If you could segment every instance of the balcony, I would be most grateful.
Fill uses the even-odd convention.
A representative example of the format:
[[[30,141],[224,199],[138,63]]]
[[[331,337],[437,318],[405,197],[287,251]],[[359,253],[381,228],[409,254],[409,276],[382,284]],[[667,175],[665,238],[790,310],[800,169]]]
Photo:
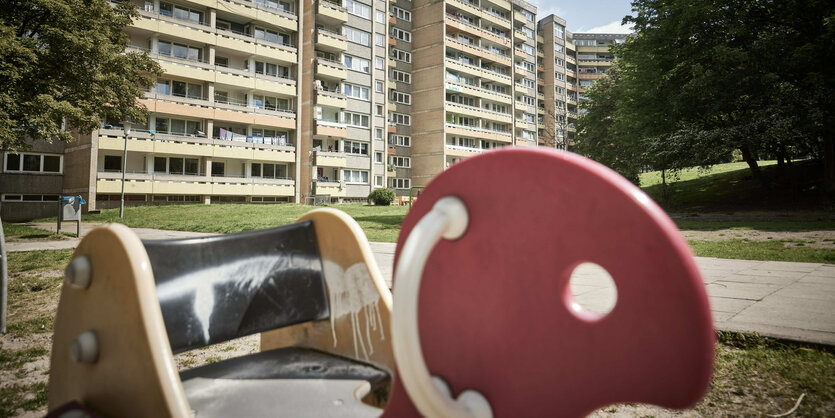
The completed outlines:
[[[341,152],[316,151],[314,155],[314,165],[318,166],[329,167],[333,167],[342,168],[347,167],[347,161],[346,154]]]
[[[223,3],[222,7],[226,11],[240,16],[244,16],[252,20],[261,21],[293,32],[297,31],[298,19],[297,15],[292,11],[283,9],[280,5],[274,7],[262,0],[257,0],[253,1],[247,0],[228,0]],[[216,2],[208,2],[208,4],[203,4],[209,7],[217,7]]]
[[[445,123],[445,130],[446,134],[464,136],[481,139],[496,141],[506,143],[511,143],[512,137],[510,132],[502,132],[470,126],[460,125],[449,123]]]
[[[511,80],[510,76],[498,73],[494,71],[485,69],[463,62],[449,58],[446,58],[446,62],[448,67],[453,70],[462,72],[480,77],[503,84],[507,86],[511,86]]]
[[[484,109],[478,107],[459,104],[451,102],[445,102],[445,110],[447,111],[483,119],[497,121],[507,123],[511,123],[513,119],[512,115],[508,113],[502,113]]]
[[[316,48],[325,51],[336,53],[344,52],[347,48],[347,42],[345,37],[341,34],[322,28],[316,28]]]
[[[295,189],[295,181],[290,179],[245,178],[231,177],[209,177],[202,175],[181,175],[161,173],[140,173],[125,173],[125,192],[129,194],[180,195],[247,195],[270,196],[293,196]],[[98,193],[116,194],[121,192],[121,172],[98,172],[96,185]]]
[[[446,15],[445,22],[448,27],[446,33],[465,32],[477,37],[486,39],[493,42],[506,47],[511,47],[511,39],[499,35],[473,24],[454,14],[448,13]]]
[[[474,148],[449,144],[445,144],[446,154],[449,156],[464,157],[464,158],[479,154],[484,152],[486,150],[479,148]]]
[[[319,0],[317,6],[317,14],[316,18],[326,22],[330,22],[334,24],[343,24],[347,22],[348,18],[347,10],[339,4],[325,0]]]
[[[519,11],[514,11],[513,15],[514,19],[514,23],[522,24],[523,25],[527,25],[528,23],[527,18]]]
[[[519,29],[515,29],[513,32],[514,36],[514,40],[518,42],[523,42],[527,40],[527,36],[523,31]]]
[[[295,147],[286,145],[261,144],[245,142],[247,138],[243,137],[244,141],[234,141],[204,138],[184,135],[162,134],[154,134],[134,130],[128,140],[128,151],[136,152],[227,158],[291,163],[295,162]],[[99,129],[98,146],[102,150],[120,151],[124,150],[124,142],[123,131],[118,129]]]
[[[343,138],[347,138],[347,129],[346,125],[342,123],[321,120],[316,121],[315,135],[320,136]]]
[[[323,88],[316,90],[316,103],[317,105],[334,107],[338,108],[343,109],[347,107],[347,100],[346,96],[342,93],[338,91],[330,91]]]
[[[290,45],[263,39],[258,39],[250,35],[237,32],[217,29],[217,46],[234,50],[241,53],[261,56],[279,60],[291,64],[295,64],[297,60],[297,50],[294,46]]]
[[[510,66],[512,62],[510,56],[503,54],[487,48],[482,48],[476,45],[462,42],[452,37],[448,36],[446,38],[446,45],[463,52],[480,57],[483,59],[499,63],[506,66]]]
[[[347,68],[341,62],[329,60],[324,58],[318,57],[316,59],[316,75],[323,78],[337,80],[345,80],[347,77]]]
[[[446,84],[446,90],[456,92],[470,94],[482,98],[499,102],[505,104],[511,104],[511,95],[500,93],[473,85],[450,81],[448,80]]]

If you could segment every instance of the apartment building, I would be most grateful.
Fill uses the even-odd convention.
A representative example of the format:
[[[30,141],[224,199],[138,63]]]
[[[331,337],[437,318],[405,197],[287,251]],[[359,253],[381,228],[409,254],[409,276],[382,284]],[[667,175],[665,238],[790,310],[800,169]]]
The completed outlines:
[[[391,187],[404,203],[414,186],[423,186],[452,164],[491,149],[506,146],[566,147],[576,136],[574,126],[583,89],[605,74],[613,59],[607,46],[624,41],[622,35],[569,33],[564,19],[551,15],[537,22],[536,7],[521,0],[134,0],[141,17],[123,30],[130,38],[128,50],[147,52],[165,72],[140,100],[151,112],[146,124],[125,130],[120,121],[106,121],[101,128],[69,144],[40,144],[22,155],[4,153],[0,195],[6,219],[52,215],[56,196],[82,194],[92,210],[118,207],[122,185],[122,166],[126,166],[124,187],[128,206],[188,202],[312,203],[315,196],[335,202],[364,201],[374,188]]]

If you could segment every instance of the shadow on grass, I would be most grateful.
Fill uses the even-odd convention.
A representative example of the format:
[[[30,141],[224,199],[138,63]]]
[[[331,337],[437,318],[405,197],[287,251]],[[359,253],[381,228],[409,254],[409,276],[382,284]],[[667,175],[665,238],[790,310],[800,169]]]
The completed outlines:
[[[353,218],[359,223],[365,222],[374,223],[382,225],[395,226],[400,227],[404,219],[404,215],[379,215],[375,216],[361,216]]]

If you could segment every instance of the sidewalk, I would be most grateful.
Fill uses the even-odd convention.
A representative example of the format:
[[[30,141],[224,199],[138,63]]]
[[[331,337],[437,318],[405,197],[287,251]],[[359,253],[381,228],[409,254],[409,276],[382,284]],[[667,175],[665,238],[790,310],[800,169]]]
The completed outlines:
[[[764,335],[794,340],[835,345],[835,265],[808,263],[739,260],[695,257],[702,274],[710,299],[715,327],[721,330],[755,332]],[[576,277],[573,287],[578,301],[591,309],[610,305],[615,296],[602,269],[586,269]],[[7,252],[73,248],[79,243],[78,238],[58,241],[7,242]],[[384,278],[391,287],[395,244],[371,242],[371,247]],[[138,228],[134,230],[141,239],[165,239],[207,236],[212,234]],[[82,236],[99,223],[83,223]],[[55,231],[56,224],[34,224],[34,226]],[[66,231],[75,229],[75,224],[67,226]]]

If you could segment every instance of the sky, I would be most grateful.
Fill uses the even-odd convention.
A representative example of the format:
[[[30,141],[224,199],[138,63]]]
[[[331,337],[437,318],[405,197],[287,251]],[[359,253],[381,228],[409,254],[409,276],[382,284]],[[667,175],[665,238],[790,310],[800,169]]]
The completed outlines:
[[[631,14],[631,0],[625,0],[526,0],[536,6],[538,10],[537,15],[538,20],[552,14],[562,17],[567,21],[568,31],[575,33],[592,32],[599,33],[630,33],[629,28],[621,26],[621,22],[624,16]]]

